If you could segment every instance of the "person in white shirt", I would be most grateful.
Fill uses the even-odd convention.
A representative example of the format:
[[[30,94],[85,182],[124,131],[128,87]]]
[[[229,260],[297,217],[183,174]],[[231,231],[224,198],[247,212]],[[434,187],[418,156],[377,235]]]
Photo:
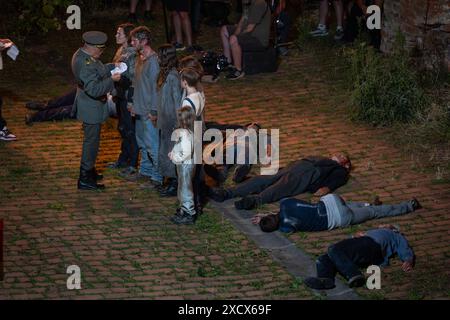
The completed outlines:
[[[175,163],[178,177],[178,186],[177,195],[179,202],[179,207],[176,213],[170,220],[176,224],[194,224],[197,218],[194,197],[193,181],[195,173],[196,166],[193,160],[193,155],[194,133],[193,134],[195,116],[194,109],[189,106],[184,106],[177,111],[178,129],[173,132],[172,136],[172,140],[176,142],[172,150],[168,155],[171,160]]]
[[[203,134],[205,130],[205,97],[203,91],[198,89],[201,89],[200,81],[202,75],[196,67],[188,67],[181,70],[181,79],[182,87],[184,90],[183,96],[181,104],[183,106],[191,107],[195,114],[195,121],[199,122]],[[202,139],[199,140],[194,148],[194,157],[196,164],[196,171],[193,184],[194,186],[194,196],[197,215],[202,215],[202,208],[205,197],[204,192],[206,189],[204,181],[204,175],[202,161]]]

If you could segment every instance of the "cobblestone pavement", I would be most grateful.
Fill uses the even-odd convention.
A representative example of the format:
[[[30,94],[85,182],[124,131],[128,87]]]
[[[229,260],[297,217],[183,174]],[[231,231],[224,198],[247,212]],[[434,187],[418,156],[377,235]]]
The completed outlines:
[[[107,298],[208,299],[228,298],[263,299],[313,299],[313,293],[231,225],[221,213],[209,206],[195,226],[178,227],[171,224],[168,219],[176,208],[175,198],[161,199],[154,191],[142,189],[138,184],[121,179],[114,171],[105,171],[106,190],[102,192],[85,192],[76,190],[82,135],[80,123],[73,121],[37,124],[28,128],[23,122],[26,111],[24,102],[31,99],[46,99],[70,89],[67,78],[53,69],[48,70],[40,64],[19,66],[20,80],[8,81],[18,70],[11,71],[12,63],[7,62],[0,81],[0,91],[5,100],[4,115],[19,141],[0,144],[0,217],[5,220],[5,279],[0,285],[0,298],[35,299],[76,298],[90,299]],[[368,229],[382,223],[397,223],[407,236],[417,255],[417,267],[412,273],[403,274],[397,258],[382,274],[382,290],[358,289],[363,297],[396,299],[449,298],[449,218],[450,198],[449,185],[436,183],[433,174],[420,172],[414,167],[411,155],[405,155],[390,141],[385,131],[350,122],[343,106],[347,99],[321,70],[331,68],[324,52],[320,69],[314,53],[295,53],[284,59],[277,73],[251,76],[235,82],[220,81],[215,84],[205,84],[207,103],[206,115],[208,120],[224,123],[245,123],[258,120],[265,128],[280,128],[280,155],[282,165],[306,155],[325,155],[341,150],[349,152],[355,167],[348,185],[337,191],[347,199],[368,201],[378,194],[385,203],[396,202],[417,196],[425,207],[421,211],[395,218],[369,222],[360,226],[327,232],[291,234],[287,237],[314,258],[325,251],[328,245],[349,236],[352,232]],[[115,120],[109,120],[103,127],[98,168],[103,169],[107,162],[114,161],[118,153],[119,143]],[[82,272],[82,291],[69,291],[66,287],[68,265],[78,265]],[[67,45],[76,48],[78,34],[73,34],[67,40]],[[268,205],[259,210],[265,212],[276,210],[276,205]],[[218,44],[210,35],[204,35],[204,42]],[[61,60],[66,64],[71,57],[64,52]]]

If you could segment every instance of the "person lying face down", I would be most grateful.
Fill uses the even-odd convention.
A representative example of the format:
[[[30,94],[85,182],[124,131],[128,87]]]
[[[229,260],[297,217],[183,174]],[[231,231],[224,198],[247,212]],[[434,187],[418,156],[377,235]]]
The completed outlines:
[[[287,167],[280,169],[275,175],[262,175],[253,177],[240,184],[232,188],[211,188],[209,196],[216,201],[221,202],[231,198],[240,197],[244,197],[235,203],[235,208],[248,210],[259,206],[265,203],[271,203],[284,198],[290,197],[307,192],[311,192],[318,196],[326,195],[348,182],[351,165],[349,157],[342,154],[336,154],[329,158],[312,156],[292,162]]]
[[[346,239],[332,245],[328,248],[327,253],[319,257],[316,261],[317,276],[305,278],[304,282],[308,287],[318,290],[325,290],[335,288],[335,277],[337,273],[341,273],[348,282],[349,287],[361,287],[366,283],[366,279],[359,269],[373,265],[377,265],[383,267],[389,265],[389,258],[397,254],[403,263],[401,268],[405,272],[411,272],[415,263],[415,258],[414,253],[407,240],[399,231],[397,227],[390,225],[381,225],[376,229],[370,230],[366,232],[360,232],[350,239]]]
[[[329,194],[320,198],[319,203],[311,203],[293,198],[283,199],[280,204],[280,212],[276,214],[262,215],[257,215],[252,218],[252,222],[259,225],[262,231],[267,232],[272,232],[278,230],[285,233],[301,231],[323,231],[358,224],[368,220],[401,215],[409,213],[421,208],[420,204],[416,198],[393,205],[384,205],[380,203],[373,204],[358,202],[345,202],[338,194]]]

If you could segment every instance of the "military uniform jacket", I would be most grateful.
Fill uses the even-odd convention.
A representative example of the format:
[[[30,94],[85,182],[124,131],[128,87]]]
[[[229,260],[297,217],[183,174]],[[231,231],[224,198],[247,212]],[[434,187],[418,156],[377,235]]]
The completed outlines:
[[[111,77],[111,70],[114,69],[114,64],[110,64],[104,65],[101,61],[90,56],[80,48],[74,53],[72,60],[72,71],[77,82],[78,87],[72,111],[76,114],[77,119],[88,124],[98,124],[104,122],[108,117],[108,109],[106,105],[106,94],[114,90],[114,83]]]

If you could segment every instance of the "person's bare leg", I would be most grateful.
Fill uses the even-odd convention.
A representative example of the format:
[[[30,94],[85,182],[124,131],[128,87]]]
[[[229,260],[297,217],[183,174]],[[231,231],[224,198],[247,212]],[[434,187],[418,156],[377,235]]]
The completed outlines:
[[[151,11],[152,1],[153,0],[145,0],[145,11]]]
[[[233,59],[234,65],[238,71],[242,71],[242,50],[238,42],[238,41],[237,37],[233,35],[233,36],[230,37],[230,41],[231,51]]]
[[[227,59],[229,63],[232,63],[232,60],[230,48],[230,41],[229,36],[230,38],[226,25],[222,26],[221,31],[220,33],[222,42],[223,52]]]
[[[177,43],[182,44],[182,34],[180,17],[178,13],[179,12],[173,11],[172,14],[172,19],[175,32],[176,40]]]
[[[324,25],[326,25],[326,21],[328,12],[328,0],[321,0],[319,12],[319,24]]]
[[[131,14],[135,14],[136,12],[137,5],[139,0],[130,0],[130,12]]]
[[[179,12],[179,15],[181,19],[182,27],[183,30],[186,38],[187,46],[192,46],[192,31],[190,18],[188,12]]]
[[[343,4],[342,0],[336,0],[332,2],[334,2],[334,6],[336,15],[337,27],[343,27]]]

